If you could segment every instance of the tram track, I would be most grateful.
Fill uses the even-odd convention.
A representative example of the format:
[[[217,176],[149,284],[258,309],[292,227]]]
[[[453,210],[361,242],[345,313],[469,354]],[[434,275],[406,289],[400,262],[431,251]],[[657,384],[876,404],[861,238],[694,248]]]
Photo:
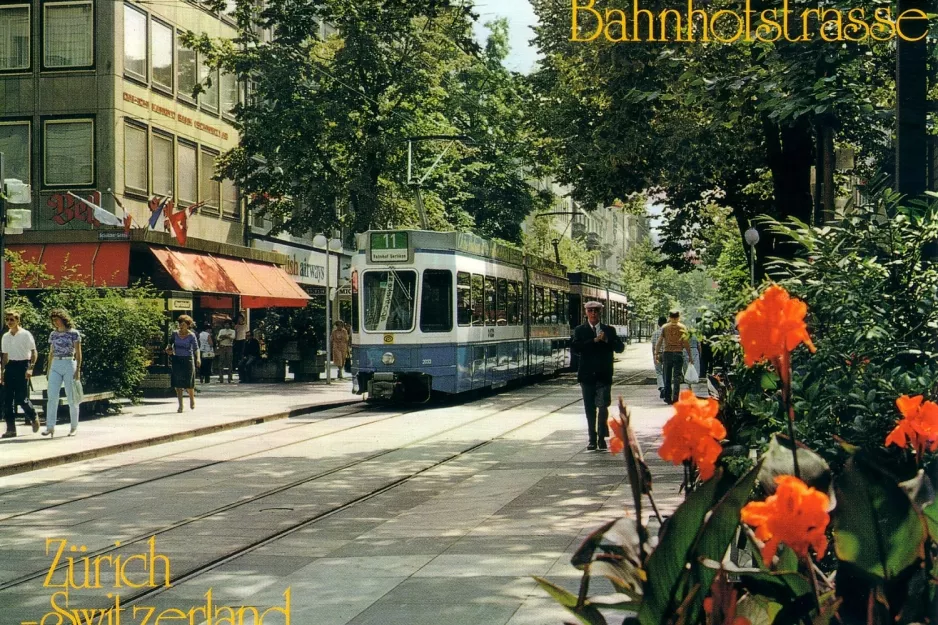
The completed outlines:
[[[295,523],[290,526],[243,547],[238,548],[208,562],[185,571],[170,579],[169,584],[143,590],[122,599],[122,605],[131,607],[143,600],[162,594],[169,588],[187,582],[274,542],[311,526],[408,483],[416,478],[433,470],[479,450],[521,429],[557,413],[574,404],[579,404],[582,398],[578,397],[571,401],[555,407],[541,414],[486,440],[473,444],[429,465],[382,485],[348,501]],[[392,450],[378,454],[379,456],[398,451],[426,440],[493,416],[489,414],[418,440]],[[623,379],[636,379],[638,375],[631,375]],[[545,395],[540,395],[537,399],[542,399]]]
[[[216,515],[250,505],[267,498],[353,468],[493,417],[567,389],[572,385],[565,385],[559,389],[528,398],[509,407],[500,407],[476,418],[433,433],[400,446],[360,457],[353,461],[291,481],[240,500],[228,503],[197,515],[160,527],[121,541],[119,545],[113,545],[84,553],[83,557],[93,558],[115,552],[146,541],[155,536],[179,529]],[[183,573],[179,577],[190,578],[199,575],[260,547],[401,485],[428,471],[487,445],[519,429],[555,413],[580,401],[580,397],[563,404],[481,443],[477,443],[448,457],[342,504],[303,520],[247,546],[233,551],[205,565],[201,565]],[[22,575],[0,585],[0,593],[52,574],[48,567],[40,570]],[[350,427],[282,445],[277,448],[293,446],[381,421],[402,416],[410,411]],[[128,603],[150,596],[152,591],[126,597]],[[642,374],[620,377],[614,384],[624,384]],[[232,462],[234,458],[210,463],[212,466]],[[106,495],[106,492],[80,499],[83,501]],[[270,448],[244,456],[268,453],[275,448]],[[166,479],[173,476],[160,476],[146,482]],[[52,570],[57,571],[65,567],[64,564]],[[127,485],[116,490],[123,490],[131,485]]]

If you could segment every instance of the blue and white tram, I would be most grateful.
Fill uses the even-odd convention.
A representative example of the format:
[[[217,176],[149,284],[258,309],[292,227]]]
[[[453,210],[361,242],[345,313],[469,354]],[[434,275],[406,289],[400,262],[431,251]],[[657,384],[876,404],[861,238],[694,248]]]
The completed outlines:
[[[628,319],[628,300],[623,287],[619,284],[585,272],[575,272],[568,274],[570,293],[568,303],[569,323],[570,332],[579,325],[585,322],[584,304],[590,301],[598,301],[604,305],[602,322],[614,327],[617,333],[623,340],[627,337]],[[571,367],[574,371],[577,367],[576,356],[574,354]]]
[[[469,233],[410,231],[370,231],[358,236],[358,251],[352,262],[352,350],[353,372],[359,394],[367,392],[370,399],[424,401],[433,393],[453,395],[482,388],[496,388],[532,375],[553,373],[567,365],[569,332],[566,316],[567,281],[564,267],[543,259],[525,258],[520,251],[485,240]]]

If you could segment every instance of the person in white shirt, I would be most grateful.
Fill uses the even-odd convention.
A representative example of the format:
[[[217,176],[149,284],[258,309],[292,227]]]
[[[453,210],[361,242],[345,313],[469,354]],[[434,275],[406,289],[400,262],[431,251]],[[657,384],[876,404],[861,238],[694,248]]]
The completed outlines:
[[[211,322],[206,322],[203,331],[199,333],[198,338],[201,354],[201,365],[199,373],[200,382],[206,384],[210,383],[210,379],[212,372],[212,367],[215,355],[215,342],[212,335],[212,326]]]
[[[244,313],[240,313],[234,326],[235,336],[233,354],[235,363],[240,363],[244,355],[244,348],[246,343],[248,327],[245,314]]]
[[[19,326],[20,313],[14,310],[6,311],[5,320],[8,330],[0,341],[0,350],[2,350],[2,374],[0,382],[4,387],[3,411],[6,423],[6,431],[1,438],[11,438],[17,436],[15,420],[18,405],[22,407],[26,417],[25,422],[32,427],[34,433],[39,430],[38,415],[29,400],[28,382],[32,375],[38,354],[34,338],[30,332]]]
[[[218,332],[216,350],[218,361],[219,383],[223,383],[225,373],[227,370],[228,382],[232,384],[233,378],[234,365],[233,354],[233,347],[236,335],[235,331],[232,327],[232,322],[229,320],[224,322],[224,328]]]

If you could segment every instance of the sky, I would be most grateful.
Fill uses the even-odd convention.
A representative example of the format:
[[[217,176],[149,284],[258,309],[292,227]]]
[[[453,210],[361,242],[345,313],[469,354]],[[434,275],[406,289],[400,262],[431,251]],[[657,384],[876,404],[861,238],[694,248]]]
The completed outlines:
[[[528,41],[534,37],[531,27],[538,21],[529,0],[476,0],[474,7],[480,18],[474,28],[476,39],[483,43],[488,31],[482,24],[500,17],[507,18],[509,23],[509,38],[510,52],[505,64],[509,69],[527,74],[532,70],[537,58],[537,51]]]

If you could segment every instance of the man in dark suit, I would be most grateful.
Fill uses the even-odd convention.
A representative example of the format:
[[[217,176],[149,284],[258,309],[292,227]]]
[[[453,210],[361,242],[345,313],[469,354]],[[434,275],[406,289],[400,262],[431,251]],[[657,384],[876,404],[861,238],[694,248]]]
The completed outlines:
[[[584,305],[587,322],[575,328],[573,333],[572,348],[579,356],[577,379],[581,386],[588,427],[589,440],[587,450],[606,450],[608,408],[611,403],[611,391],[613,368],[613,352],[620,353],[626,348],[613,327],[600,323],[603,304],[591,300]]]

